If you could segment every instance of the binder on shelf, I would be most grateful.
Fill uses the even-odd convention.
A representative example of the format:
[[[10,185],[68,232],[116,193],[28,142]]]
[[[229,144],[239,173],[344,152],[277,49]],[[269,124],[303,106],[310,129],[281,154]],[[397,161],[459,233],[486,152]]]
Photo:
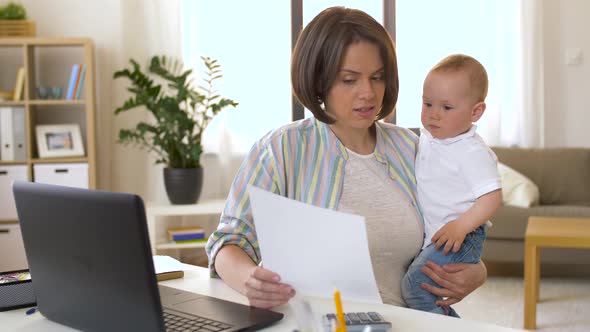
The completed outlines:
[[[72,67],[72,71],[71,73],[66,96],[66,99],[71,100],[74,96],[77,79],[79,78],[80,69],[80,65],[75,63]]]
[[[81,70],[81,74],[80,72],[78,83],[76,89],[75,95],[73,99],[79,99],[80,97],[81,91],[83,87],[84,83],[84,79],[86,70],[86,65],[82,65]]]
[[[24,67],[20,67],[17,72],[16,80],[14,90],[13,99],[14,101],[18,101],[22,99],[23,98],[23,94],[25,79],[25,69]]]
[[[25,109],[22,107],[0,107],[0,160],[5,161],[26,160],[26,138],[25,115]]]

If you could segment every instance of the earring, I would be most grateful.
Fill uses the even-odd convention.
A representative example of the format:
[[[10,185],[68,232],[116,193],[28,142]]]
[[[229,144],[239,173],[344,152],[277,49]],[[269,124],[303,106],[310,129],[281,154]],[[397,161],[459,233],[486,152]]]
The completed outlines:
[[[323,101],[321,97],[318,96],[317,99],[317,101],[321,109],[325,111],[325,106]]]

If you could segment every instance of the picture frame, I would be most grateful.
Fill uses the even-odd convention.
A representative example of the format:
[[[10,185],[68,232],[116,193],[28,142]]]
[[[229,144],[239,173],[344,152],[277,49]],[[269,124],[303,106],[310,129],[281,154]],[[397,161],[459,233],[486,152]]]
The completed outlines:
[[[56,125],[38,125],[35,127],[36,131],[36,137],[38,153],[40,158],[66,157],[79,156],[84,156],[85,153],[79,124],[58,124]]]

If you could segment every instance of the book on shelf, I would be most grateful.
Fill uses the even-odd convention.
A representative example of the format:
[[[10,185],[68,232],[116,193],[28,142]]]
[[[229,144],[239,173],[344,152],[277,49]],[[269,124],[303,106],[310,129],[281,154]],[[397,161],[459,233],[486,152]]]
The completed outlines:
[[[68,86],[66,97],[66,99],[71,100],[75,95],[75,89],[77,81],[79,77],[80,71],[80,65],[75,63],[72,67],[72,69]]]
[[[202,239],[184,240],[172,240],[168,243],[179,244],[189,244],[202,243],[206,243],[208,240],[208,238],[200,238]]]
[[[25,80],[25,69],[24,67],[20,67],[17,72],[16,80],[14,88],[13,100],[15,101],[19,101],[23,99],[23,95]]]
[[[81,91],[84,84],[84,79],[86,71],[86,65],[82,65],[78,81],[76,85],[75,91],[73,99],[79,99],[80,97]]]
[[[167,239],[170,241],[188,241],[201,240],[205,238],[205,233],[202,227],[181,227],[179,228],[169,228],[167,231]]]
[[[171,235],[169,236],[169,240],[175,241],[179,241],[196,240],[205,238],[204,233],[190,233],[188,234],[177,234]]]

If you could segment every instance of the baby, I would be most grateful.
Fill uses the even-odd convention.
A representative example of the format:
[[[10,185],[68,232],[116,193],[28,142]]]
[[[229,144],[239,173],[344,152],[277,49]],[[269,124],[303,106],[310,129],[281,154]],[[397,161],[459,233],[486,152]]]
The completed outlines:
[[[502,204],[501,183],[497,168],[497,158],[477,133],[474,123],[480,119],[486,109],[485,98],[487,94],[488,79],[485,68],[475,59],[465,55],[458,54],[446,57],[431,69],[424,82],[421,121],[424,127],[421,131],[415,169],[416,175],[418,201],[424,218],[425,228],[424,244],[420,253],[413,261],[402,281],[402,294],[409,308],[452,316],[459,317],[450,306],[442,307],[435,303],[442,299],[420,288],[421,283],[427,283],[440,287],[419,270],[429,260],[441,265],[452,263],[479,263],[486,232],[486,224]]]

